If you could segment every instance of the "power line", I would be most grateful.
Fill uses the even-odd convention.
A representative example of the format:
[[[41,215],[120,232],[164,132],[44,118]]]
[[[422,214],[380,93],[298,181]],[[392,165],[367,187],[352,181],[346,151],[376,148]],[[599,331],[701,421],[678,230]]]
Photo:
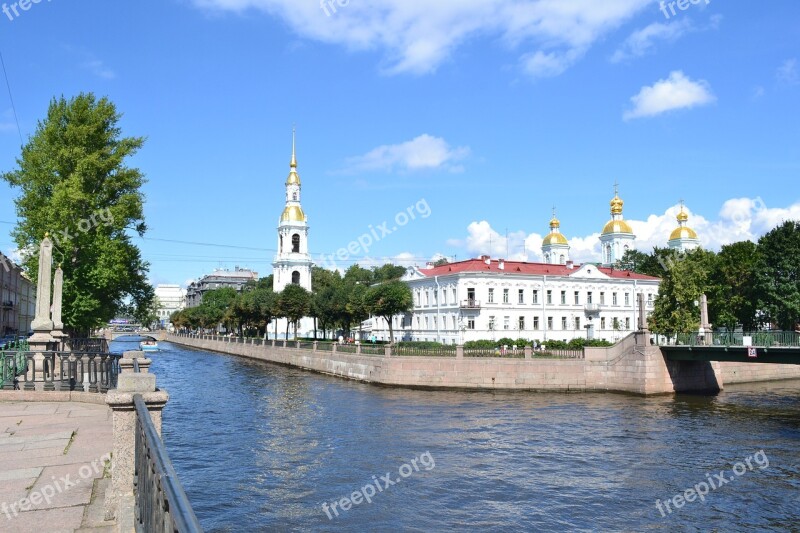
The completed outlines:
[[[4,74],[9,96],[15,120],[18,131],[20,142],[21,148],[24,144],[23,138],[16,110],[6,69],[3,57],[0,51],[0,63],[2,66]]]

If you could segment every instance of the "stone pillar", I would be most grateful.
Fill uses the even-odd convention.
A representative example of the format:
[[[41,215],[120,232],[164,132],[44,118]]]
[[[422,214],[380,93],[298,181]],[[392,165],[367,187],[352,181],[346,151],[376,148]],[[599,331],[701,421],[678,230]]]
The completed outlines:
[[[69,336],[63,333],[62,310],[63,288],[63,271],[60,264],[55,272],[53,288],[53,305],[52,312],[53,330],[50,335],[59,343],[60,350],[65,350],[64,339]]]
[[[706,294],[702,294],[701,297],[700,302],[701,322],[700,326],[704,331],[704,344],[709,345],[713,344],[713,339],[712,326],[709,322],[708,305],[707,298]]]
[[[463,359],[464,355],[464,346],[460,344],[456,346],[456,358],[459,359]]]
[[[128,525],[132,526],[134,498],[133,491],[135,464],[135,449],[136,415],[133,397],[138,394],[142,396],[158,434],[161,435],[162,411],[169,398],[166,391],[157,390],[155,375],[148,373],[136,373],[129,369],[133,362],[130,358],[119,375],[117,389],[109,391],[106,396],[106,402],[112,410],[113,440],[112,471],[111,490],[107,493],[105,501],[105,514],[107,519],[117,518],[122,530],[131,530]]]
[[[392,346],[391,344],[387,344],[384,349],[385,356],[390,357],[388,356],[392,356]]]
[[[34,335],[29,340],[31,351],[48,351],[54,340],[51,335],[54,325],[50,315],[51,295],[52,242],[47,233],[40,245],[35,313],[35,317],[31,326],[34,331]]]
[[[530,345],[526,345],[524,348],[524,355],[525,359],[531,359],[532,357],[532,348]]]
[[[637,294],[638,314],[638,331],[643,332],[647,332],[648,330],[646,310],[645,297],[643,293]]]

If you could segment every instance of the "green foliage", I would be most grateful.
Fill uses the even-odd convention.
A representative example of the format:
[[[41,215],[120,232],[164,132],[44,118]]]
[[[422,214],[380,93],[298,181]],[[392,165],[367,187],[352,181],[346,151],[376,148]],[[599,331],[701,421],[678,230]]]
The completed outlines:
[[[374,315],[382,317],[387,321],[390,332],[390,343],[394,340],[392,317],[396,315],[410,311],[413,307],[413,297],[410,288],[404,283],[400,281],[391,281],[370,288],[366,293],[365,300],[368,311]]]
[[[755,283],[758,260],[758,248],[756,244],[750,241],[744,241],[724,246],[717,255],[716,267],[710,277],[711,287],[708,293],[710,321],[715,325],[734,331],[740,324],[746,332],[756,329],[757,299]]]
[[[489,340],[475,340],[473,341],[467,341],[463,344],[465,349],[492,349],[496,348],[499,344],[495,341]]]
[[[765,313],[765,318],[783,330],[794,330],[800,320],[800,222],[788,221],[763,236],[758,243],[758,256],[756,266],[756,290],[761,310]]]
[[[280,316],[287,318],[287,333],[289,324],[294,324],[296,334],[297,324],[302,317],[309,315],[311,308],[311,294],[304,288],[299,285],[291,284],[285,287],[278,298],[277,308]]]
[[[448,345],[441,343],[433,341],[403,341],[397,343],[397,346],[402,347],[413,348],[426,349],[430,349],[455,348],[451,345]]]
[[[122,137],[119,123],[121,116],[111,102],[105,98],[98,100],[90,92],[68,100],[62,98],[51,101],[46,119],[40,121],[34,134],[23,148],[15,170],[3,173],[1,178],[11,186],[20,188],[21,194],[15,201],[19,221],[12,234],[17,246],[34,252],[24,256],[23,263],[27,273],[36,282],[38,275],[38,246],[47,231],[51,233],[54,243],[54,261],[62,265],[64,273],[63,302],[63,320],[69,332],[86,334],[91,329],[106,323],[116,315],[126,312],[144,316],[154,297],[154,290],[147,281],[148,265],[142,258],[139,250],[131,241],[130,230],[142,237],[146,230],[143,214],[143,196],[140,190],[145,180],[140,170],[126,166],[125,162],[143,146],[144,138]]]
[[[696,249],[680,256],[676,255],[669,263],[661,284],[653,313],[649,318],[649,325],[651,330],[664,333],[696,331],[700,324],[700,309],[695,303],[701,299],[702,294],[709,292],[711,287],[711,275],[715,268],[716,256],[713,252]]]

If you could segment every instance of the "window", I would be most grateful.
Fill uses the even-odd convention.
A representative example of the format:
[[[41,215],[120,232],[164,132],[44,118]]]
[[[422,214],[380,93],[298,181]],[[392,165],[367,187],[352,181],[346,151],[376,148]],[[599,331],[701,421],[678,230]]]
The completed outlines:
[[[457,292],[456,288],[453,288],[452,291],[452,301],[453,305],[456,305],[458,303],[457,300]],[[474,292],[473,294],[473,299],[474,297]]]
[[[613,294],[612,292],[612,304],[613,306],[617,306],[618,305],[618,301],[617,294],[615,291]]]
[[[625,294],[624,292],[624,297],[625,305],[626,307],[630,305],[630,296],[628,292],[626,292]]]
[[[476,329],[475,328],[475,321],[474,317],[469,317],[467,323],[467,329],[472,330]]]
[[[427,316],[424,317],[424,322],[425,328],[427,331],[428,327],[429,320]]]
[[[297,285],[301,284],[300,283],[300,274],[298,271],[294,271],[292,274],[292,284]]]
[[[520,304],[524,304],[524,291],[523,289],[519,289],[518,292],[518,303]]]
[[[600,325],[601,329],[602,330],[606,329],[606,318],[602,316]]]
[[[579,291],[575,291],[574,294],[574,303],[575,305],[579,305],[580,304],[580,300]]]
[[[625,328],[626,330],[630,330],[630,318],[626,318],[625,321]]]
[[[430,301],[430,296],[429,291],[426,290],[425,293],[425,304],[426,306],[429,305]]]
[[[593,302],[593,296],[592,292],[587,292],[587,304],[592,304]]]
[[[489,320],[488,329],[490,330],[494,330],[495,328],[495,316],[489,316]]]
[[[551,316],[549,317],[547,317],[547,328],[548,330],[552,330],[553,328],[553,317]]]
[[[647,302],[648,306],[652,306],[653,304],[653,295],[651,292],[648,296]]]
[[[300,237],[297,233],[292,236],[292,252],[295,253],[299,253],[300,251]]]
[[[599,295],[600,301],[600,305],[605,305],[605,292],[600,292],[600,297]]]
[[[521,331],[525,329],[525,320],[524,316],[520,316],[518,322],[518,329],[521,330]]]
[[[538,331],[539,329],[539,317],[537,316],[536,315],[533,319],[533,329]]]
[[[433,329],[436,329],[437,327],[437,318],[438,317],[434,316],[432,318],[432,325]]]
[[[561,291],[561,303],[562,305],[566,305],[566,291]]]
[[[510,329],[510,317],[508,316],[504,316],[504,318],[503,329],[506,330]]]
[[[549,305],[553,304],[552,303],[552,290],[547,290],[546,297],[546,303]]]
[[[475,304],[475,289],[473,288],[467,288],[467,300],[468,306],[474,306]]]
[[[488,289],[488,303],[494,303],[494,290],[495,289],[492,288]]]
[[[532,303],[534,304],[538,304],[538,300],[539,292],[538,290],[533,290],[533,299]]]
[[[508,302],[509,304],[509,289],[503,289],[503,303],[507,304]]]
[[[567,330],[568,326],[567,325],[567,317],[562,317],[561,320],[561,329],[563,330]]]
[[[433,292],[433,299],[434,305],[437,305],[438,303],[439,291],[438,289],[434,289]]]
[[[575,317],[574,322],[575,330],[580,330],[581,328],[581,321],[580,317]]]

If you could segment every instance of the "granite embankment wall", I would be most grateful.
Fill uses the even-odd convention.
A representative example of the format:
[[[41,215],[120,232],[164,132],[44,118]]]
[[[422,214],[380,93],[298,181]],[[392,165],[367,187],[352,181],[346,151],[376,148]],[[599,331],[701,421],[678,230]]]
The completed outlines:
[[[650,345],[646,335],[631,334],[613,347],[585,349],[585,359],[547,359],[534,357],[529,359],[453,357],[381,356],[310,350],[288,347],[232,342],[209,338],[168,335],[167,341],[192,347],[276,363],[374,384],[420,388],[522,390],[547,391],[611,391],[646,395],[720,390],[725,383],[800,378],[800,366],[745,363],[680,363],[666,361],[659,348]]]

